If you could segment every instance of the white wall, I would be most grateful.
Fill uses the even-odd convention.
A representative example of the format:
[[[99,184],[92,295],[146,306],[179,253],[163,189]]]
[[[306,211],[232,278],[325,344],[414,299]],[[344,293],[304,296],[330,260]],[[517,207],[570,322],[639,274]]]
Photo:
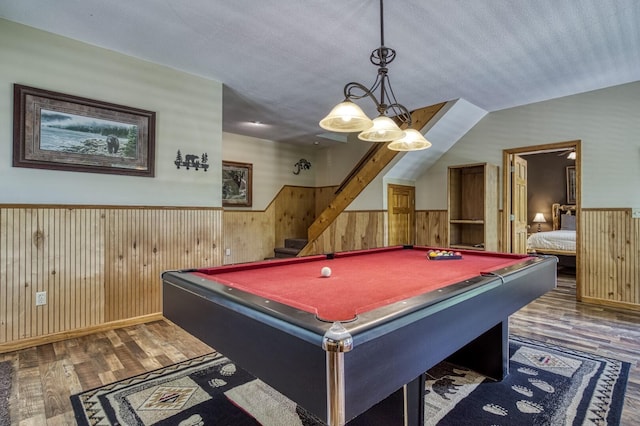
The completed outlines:
[[[260,139],[228,133],[223,133],[223,142],[222,157],[224,161],[231,161],[249,163],[253,164],[252,170],[253,176],[252,210],[264,210],[284,185],[315,187],[316,174],[320,167],[316,159],[317,148],[313,147],[306,147]],[[305,159],[311,163],[311,169],[303,170],[297,175],[293,174],[295,164],[301,159]],[[228,207],[224,209],[233,209]]]
[[[371,143],[362,141],[357,138],[357,134],[349,134],[348,143],[335,145],[319,150],[317,156],[319,165],[316,177],[316,186],[326,186],[339,185],[371,147]],[[384,176],[402,156],[402,154],[394,159],[358,196],[347,208],[348,211],[381,210],[386,208],[386,184]],[[394,180],[390,183],[411,184],[404,181],[398,181]]]
[[[212,188],[220,188],[221,176],[222,114],[222,84],[208,80],[18,24],[0,19],[0,203],[11,203],[179,206],[221,206],[221,192]],[[12,167],[13,83],[35,87],[156,112],[156,149],[154,178],[47,170]],[[210,167],[207,172],[182,169],[178,170],[173,163],[178,149],[184,154],[208,154]]]
[[[358,140],[356,134],[349,134],[347,143],[339,143],[326,148],[319,148],[316,156],[319,166],[316,173],[316,184],[318,187],[339,185],[343,180],[353,169],[357,163],[367,151],[371,147],[370,143]]]
[[[449,165],[485,162],[496,164],[502,168],[502,150],[507,149],[574,140],[582,140],[582,191],[580,202],[584,208],[612,207],[629,208],[640,207],[640,121],[640,81],[609,88],[490,113],[468,133],[431,168],[418,179],[416,186],[416,209],[446,209],[446,169]]]

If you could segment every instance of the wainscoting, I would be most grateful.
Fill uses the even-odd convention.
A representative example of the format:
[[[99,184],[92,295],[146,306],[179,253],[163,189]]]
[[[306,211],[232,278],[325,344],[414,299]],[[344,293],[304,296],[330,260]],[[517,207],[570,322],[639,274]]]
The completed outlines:
[[[631,218],[631,209],[588,209],[582,208],[580,222],[580,234],[581,242],[578,272],[581,285],[579,289],[579,298],[585,302],[622,307],[640,310],[640,219]]]
[[[138,322],[160,317],[161,310],[160,274],[164,270],[222,263],[222,209],[69,206],[1,206],[0,211],[0,352],[62,338],[73,332],[91,332],[106,326]],[[46,305],[36,306],[36,292],[46,292]]]
[[[261,260],[271,256],[279,238],[296,236],[322,208],[323,201],[333,189],[285,187],[265,211],[234,211],[211,208],[168,208],[92,206],[0,206],[0,353],[123,325],[158,319],[162,312],[160,275],[163,270]],[[580,262],[578,266],[579,298],[589,303],[640,310],[640,220],[632,218],[630,209],[582,209],[580,219]],[[323,253],[384,246],[386,228],[386,211],[344,211],[313,245],[314,253]],[[416,211],[417,245],[447,246],[447,212],[443,210]],[[47,292],[47,305],[35,306],[36,292]],[[228,247],[230,255],[224,256]]]
[[[448,219],[448,214],[447,210],[432,210],[430,211],[416,211],[416,245],[439,247],[448,247],[448,233],[447,229]]]
[[[283,247],[285,238],[307,238],[307,229],[315,219],[318,214],[323,211],[334,196],[336,187],[321,187],[315,188],[291,186],[284,186],[264,211],[246,210],[225,210],[223,216],[225,238],[224,243],[224,264],[230,264],[260,260],[274,256],[274,247]]]
[[[338,217],[312,244],[310,254],[319,254],[372,248],[384,246],[384,239],[386,222],[385,217],[386,212],[380,211],[344,211]]]

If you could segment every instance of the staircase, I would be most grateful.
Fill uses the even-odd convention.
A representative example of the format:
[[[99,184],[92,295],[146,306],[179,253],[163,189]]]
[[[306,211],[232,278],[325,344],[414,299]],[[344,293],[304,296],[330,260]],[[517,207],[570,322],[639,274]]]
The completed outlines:
[[[286,247],[274,248],[274,258],[287,258],[296,257],[301,250],[305,247],[308,241],[307,239],[297,238],[289,238],[284,241]]]

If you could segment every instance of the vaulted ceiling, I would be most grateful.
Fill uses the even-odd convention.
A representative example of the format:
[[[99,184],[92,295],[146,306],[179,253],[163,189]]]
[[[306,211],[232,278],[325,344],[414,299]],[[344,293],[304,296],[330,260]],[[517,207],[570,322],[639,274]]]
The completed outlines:
[[[379,2],[371,0],[91,0],[0,0],[0,17],[224,83],[224,131],[263,138],[305,144],[330,144],[317,123],[342,97],[342,87],[352,80],[370,86],[377,70],[369,61],[370,52],[379,46]],[[460,98],[487,112],[640,80],[640,0],[387,0],[385,7],[385,44],[397,51],[397,58],[388,68],[397,101],[412,109]],[[365,99],[360,103],[371,116],[375,112]]]

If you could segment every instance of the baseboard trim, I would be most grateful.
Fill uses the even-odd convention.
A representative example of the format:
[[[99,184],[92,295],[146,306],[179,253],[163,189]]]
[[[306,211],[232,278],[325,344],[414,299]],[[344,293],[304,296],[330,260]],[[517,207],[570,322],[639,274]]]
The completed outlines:
[[[122,320],[114,321],[86,328],[76,330],[60,332],[38,337],[23,339],[12,342],[0,344],[0,354],[19,350],[41,345],[84,336],[95,333],[154,321],[163,320],[164,318],[161,312],[155,313]]]
[[[640,305],[633,303],[618,301],[609,300],[584,296],[579,301],[588,304],[604,306],[612,308],[624,309],[636,311],[640,311]]]

